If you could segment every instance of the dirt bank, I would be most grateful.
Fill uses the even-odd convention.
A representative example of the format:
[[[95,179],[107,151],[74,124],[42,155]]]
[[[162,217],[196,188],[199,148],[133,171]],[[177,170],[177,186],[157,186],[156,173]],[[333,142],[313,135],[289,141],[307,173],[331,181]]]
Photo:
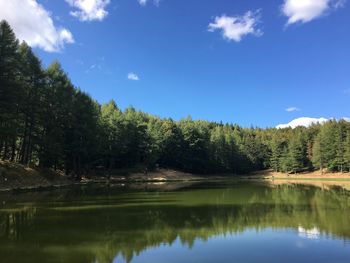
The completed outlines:
[[[159,169],[145,173],[144,172],[140,172],[134,169],[126,170],[116,170],[111,173],[110,179],[102,175],[87,176],[82,178],[81,182],[74,181],[62,174],[46,169],[34,169],[18,164],[0,161],[0,191],[5,191],[17,189],[23,189],[27,190],[34,189],[52,187],[57,187],[80,183],[101,182],[118,183],[147,182],[151,183],[173,182],[178,181],[180,182],[206,180],[211,179],[211,180],[228,178],[226,176],[203,176],[167,169]]]
[[[17,189],[32,189],[45,187],[58,186],[62,186],[74,183],[66,177],[58,173],[45,169],[34,169],[18,164],[8,162],[0,161],[0,191],[10,190]]]
[[[34,189],[52,187],[61,187],[79,183],[102,182],[107,182],[111,184],[116,183],[118,184],[138,182],[151,183],[176,182],[207,181],[207,180],[246,179],[260,179],[273,181],[274,184],[289,183],[303,183],[311,181],[319,185],[342,185],[345,183],[350,183],[350,173],[326,173],[322,174],[318,171],[305,173],[293,174],[278,173],[271,170],[260,171],[244,176],[237,177],[231,174],[221,175],[196,175],[179,171],[167,169],[159,169],[145,173],[134,169],[126,170],[115,170],[109,179],[102,175],[89,176],[83,177],[81,182],[74,181],[62,174],[46,169],[34,169],[13,163],[0,161],[0,191],[4,191],[18,189],[23,189],[27,190]]]
[[[209,178],[207,177],[209,176],[204,176],[196,175],[179,171],[167,169],[156,169],[158,170],[147,172],[148,173],[140,172],[134,172],[127,174],[124,176],[113,176],[112,175],[111,180],[124,180],[128,181],[149,182],[154,182],[177,181],[182,181],[201,180]]]

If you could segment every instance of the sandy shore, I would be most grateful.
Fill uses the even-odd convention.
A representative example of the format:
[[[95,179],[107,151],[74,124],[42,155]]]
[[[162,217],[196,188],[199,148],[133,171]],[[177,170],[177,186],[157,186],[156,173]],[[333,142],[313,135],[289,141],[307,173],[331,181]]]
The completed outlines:
[[[320,171],[297,173],[299,174],[288,174],[279,172],[275,172],[271,170],[261,171],[250,174],[247,178],[261,180],[265,180],[269,181],[272,185],[293,184],[299,184],[316,186],[321,188],[328,189],[334,186],[338,186],[348,190],[350,190],[350,173],[344,173],[336,172],[332,173],[328,172],[324,172],[323,175]]]
[[[267,170],[265,171],[261,171],[253,173],[250,176],[262,177],[268,179],[310,179],[315,180],[313,179],[327,180],[331,179],[332,180],[350,180],[350,173],[331,172],[327,172],[321,173],[320,171],[306,172],[299,173],[295,174],[290,174],[278,172],[275,172],[271,170]]]

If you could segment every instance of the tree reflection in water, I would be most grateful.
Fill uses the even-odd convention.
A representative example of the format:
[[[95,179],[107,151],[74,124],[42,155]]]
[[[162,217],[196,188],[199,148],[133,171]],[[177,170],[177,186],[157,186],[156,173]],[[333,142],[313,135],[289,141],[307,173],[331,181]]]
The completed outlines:
[[[3,262],[23,262],[23,258],[28,262],[90,262],[109,263],[121,257],[127,262],[131,262],[133,258],[148,249],[166,245],[171,246],[176,242],[190,249],[198,241],[205,241],[220,235],[237,235],[248,230],[258,231],[289,229],[301,237],[314,238],[332,238],[345,241],[350,239],[350,193],[340,188],[323,189],[318,187],[298,185],[279,185],[273,187],[267,184],[238,182],[209,185],[197,185],[174,191],[147,190],[147,191],[116,187],[94,187],[66,189],[64,193],[48,192],[10,196],[2,196],[7,202],[0,211],[0,252]]]

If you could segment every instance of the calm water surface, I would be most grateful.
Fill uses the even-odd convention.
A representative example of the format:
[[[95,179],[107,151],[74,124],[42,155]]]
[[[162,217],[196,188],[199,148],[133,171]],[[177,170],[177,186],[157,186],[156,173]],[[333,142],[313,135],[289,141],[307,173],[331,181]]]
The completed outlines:
[[[0,262],[28,262],[33,263],[56,262],[89,263],[136,262],[162,263],[171,262],[299,262],[333,262],[350,262],[350,192],[339,187],[325,188],[301,185],[284,185],[272,186],[266,183],[250,182],[219,182],[208,184],[182,184],[118,186],[96,185],[41,192],[9,194],[0,194]]]

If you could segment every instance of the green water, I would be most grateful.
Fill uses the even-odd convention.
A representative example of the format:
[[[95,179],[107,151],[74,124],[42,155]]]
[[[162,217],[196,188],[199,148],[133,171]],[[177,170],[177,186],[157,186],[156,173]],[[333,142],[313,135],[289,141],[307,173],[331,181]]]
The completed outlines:
[[[72,262],[76,263],[147,262],[154,263],[179,262],[183,263],[190,262],[323,262],[350,262],[350,192],[338,187],[324,189],[311,186],[295,185],[270,186],[266,183],[250,182],[218,182],[209,184],[183,184],[116,186],[97,185],[71,188],[52,191],[10,194],[0,194],[0,262]]]

